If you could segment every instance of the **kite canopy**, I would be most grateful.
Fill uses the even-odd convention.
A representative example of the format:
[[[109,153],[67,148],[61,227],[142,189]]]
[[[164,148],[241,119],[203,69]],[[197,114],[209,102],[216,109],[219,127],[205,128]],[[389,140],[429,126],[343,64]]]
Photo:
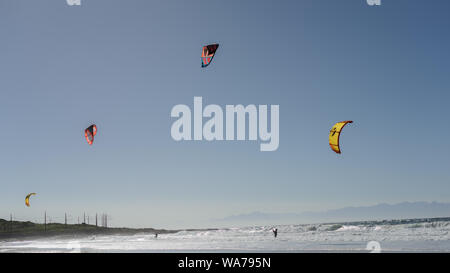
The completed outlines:
[[[36,193],[31,193],[27,195],[25,199],[25,202],[26,206],[30,207],[28,206],[30,206],[29,199],[32,195],[36,195]]]
[[[210,45],[204,46],[202,50],[202,57],[201,55],[202,63],[202,67],[206,67],[211,63],[213,58],[214,58],[215,53],[217,50],[219,46],[219,44],[212,44]]]
[[[330,131],[329,140],[329,144],[332,150],[337,153],[340,154],[341,152],[339,144],[339,138],[342,130],[345,125],[349,123],[353,123],[353,121],[343,121],[335,124]]]
[[[95,136],[97,132],[97,128],[95,124],[93,124],[89,126],[89,127],[85,129],[85,136],[86,140],[90,146],[91,145],[92,145],[94,141],[94,136]]]

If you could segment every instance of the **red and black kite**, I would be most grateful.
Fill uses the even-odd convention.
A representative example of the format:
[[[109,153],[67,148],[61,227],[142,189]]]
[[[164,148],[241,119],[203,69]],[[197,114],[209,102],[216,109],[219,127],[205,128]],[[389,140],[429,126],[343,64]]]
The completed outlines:
[[[219,44],[213,44],[205,46],[204,46],[202,50],[202,57],[201,55],[202,63],[202,67],[207,67],[212,61],[217,50],[219,46]]]
[[[91,145],[92,145],[94,141],[94,136],[95,136],[97,132],[97,128],[95,124],[93,124],[89,126],[89,127],[85,129],[85,136],[86,140],[90,146]]]

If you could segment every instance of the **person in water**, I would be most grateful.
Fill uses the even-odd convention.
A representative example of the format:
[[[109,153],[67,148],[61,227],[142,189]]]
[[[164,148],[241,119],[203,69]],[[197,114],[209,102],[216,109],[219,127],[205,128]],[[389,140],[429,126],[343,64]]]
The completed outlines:
[[[272,228],[274,229],[272,230],[275,238],[277,237],[278,230],[276,228]]]
[[[159,237],[158,236],[157,232],[156,234],[155,232],[155,238]]]

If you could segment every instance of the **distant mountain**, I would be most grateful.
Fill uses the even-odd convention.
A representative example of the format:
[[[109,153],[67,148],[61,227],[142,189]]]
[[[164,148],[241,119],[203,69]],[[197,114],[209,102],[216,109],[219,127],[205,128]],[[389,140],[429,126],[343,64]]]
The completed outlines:
[[[372,206],[348,207],[337,209],[318,212],[288,213],[271,213],[255,212],[244,214],[235,215],[215,220],[217,222],[233,224],[254,225],[263,224],[261,225],[282,224],[294,224],[317,223],[331,222],[354,221],[377,220],[402,219],[421,218],[450,217],[450,203],[428,202],[404,202],[396,204],[386,204],[384,203]]]

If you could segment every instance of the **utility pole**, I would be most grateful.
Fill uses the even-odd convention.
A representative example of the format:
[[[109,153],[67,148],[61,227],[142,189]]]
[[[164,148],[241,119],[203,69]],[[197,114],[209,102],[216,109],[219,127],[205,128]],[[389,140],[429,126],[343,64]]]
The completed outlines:
[[[44,217],[44,230],[46,231],[47,230],[46,225],[47,216],[46,218],[46,212],[45,210]]]
[[[97,212],[96,214],[95,223],[96,227],[98,227],[97,216]]]
[[[10,231],[11,233],[13,229],[12,226],[13,226],[12,223],[12,213],[10,213]]]
[[[86,224],[86,217],[84,212],[83,219],[83,224]]]
[[[67,227],[67,214],[65,212],[65,224]]]
[[[90,219],[88,214],[88,226],[90,223]]]
[[[79,220],[79,215],[78,218],[78,225],[80,223]]]

